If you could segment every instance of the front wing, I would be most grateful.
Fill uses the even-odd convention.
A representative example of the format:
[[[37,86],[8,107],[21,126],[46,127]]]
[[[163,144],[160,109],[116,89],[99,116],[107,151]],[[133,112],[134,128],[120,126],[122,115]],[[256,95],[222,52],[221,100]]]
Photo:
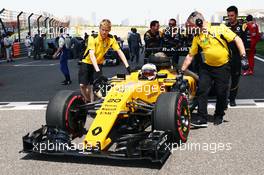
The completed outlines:
[[[23,150],[20,152],[28,153],[32,153],[49,155],[68,156],[91,157],[125,160],[146,160],[150,161],[154,163],[158,163],[163,164],[169,156],[171,152],[167,149],[172,140],[172,136],[171,132],[167,131],[154,131],[144,132],[133,134],[129,134],[121,136],[113,141],[112,146],[115,145],[115,149],[114,149],[100,150],[100,145],[97,147],[91,147],[79,148],[75,143],[71,141],[70,137],[67,132],[56,128],[52,128],[47,126],[43,126],[43,127],[35,131],[30,134],[29,133],[23,137]]]

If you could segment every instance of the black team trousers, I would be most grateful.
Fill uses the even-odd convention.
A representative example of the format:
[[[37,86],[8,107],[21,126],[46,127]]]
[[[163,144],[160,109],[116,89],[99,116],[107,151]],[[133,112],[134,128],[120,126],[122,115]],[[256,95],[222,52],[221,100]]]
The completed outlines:
[[[207,109],[208,99],[208,95],[210,91],[212,85],[214,82],[214,89],[216,96],[216,101],[215,116],[224,116],[224,112],[227,100],[227,96],[229,88],[230,70],[230,64],[228,63],[218,67],[210,66],[204,63],[202,63],[199,73],[198,94],[198,114],[206,119],[206,117],[208,113]]]

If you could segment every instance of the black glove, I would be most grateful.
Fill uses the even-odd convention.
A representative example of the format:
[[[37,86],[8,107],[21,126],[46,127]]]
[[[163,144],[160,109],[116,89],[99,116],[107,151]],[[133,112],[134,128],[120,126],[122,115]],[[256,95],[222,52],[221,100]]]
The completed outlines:
[[[184,79],[182,82],[182,83],[179,88],[180,90],[180,92],[186,92],[187,89],[188,91],[188,81]]]
[[[129,65],[128,67],[126,67],[128,74],[131,74],[131,70]]]
[[[184,71],[180,70],[178,70],[178,74],[176,78],[176,83],[173,85],[172,90],[181,92],[181,93],[185,92],[188,88],[188,84],[187,80],[185,80],[183,79],[184,73]]]
[[[241,67],[243,71],[244,69],[244,71],[249,69],[249,65],[247,57],[244,55],[243,55],[241,59]]]
[[[96,80],[100,78],[101,76],[102,78],[102,71],[100,69],[99,71],[96,72],[95,70],[94,75],[93,78],[94,76],[94,80]]]
[[[176,79],[183,80],[184,72],[183,70],[178,70],[178,75]]]
[[[176,80],[177,88],[180,89],[180,85],[181,86],[183,82],[183,78],[184,72],[182,70],[178,70],[178,74],[176,78]]]

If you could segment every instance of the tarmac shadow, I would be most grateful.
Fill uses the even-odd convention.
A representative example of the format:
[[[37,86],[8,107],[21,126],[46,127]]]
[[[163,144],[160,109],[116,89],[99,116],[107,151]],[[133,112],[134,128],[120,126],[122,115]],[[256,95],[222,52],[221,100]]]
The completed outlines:
[[[21,160],[26,160],[45,161],[51,162],[66,163],[70,163],[85,164],[98,165],[111,166],[130,167],[146,168],[151,169],[161,169],[163,165],[164,164],[156,163],[152,163],[151,161],[143,160],[121,160],[105,158],[91,157],[84,157],[66,156],[46,155],[42,154],[38,154],[30,153],[21,158]],[[166,160],[164,163],[165,164]]]
[[[199,117],[198,113],[192,113],[191,116],[191,121],[195,121],[195,120],[199,119],[200,115]],[[207,118],[208,122],[210,123],[214,123],[214,116],[209,114],[208,113]],[[224,119],[224,123],[230,122],[229,121]],[[194,128],[196,127],[192,128],[193,129],[200,129],[198,128]]]

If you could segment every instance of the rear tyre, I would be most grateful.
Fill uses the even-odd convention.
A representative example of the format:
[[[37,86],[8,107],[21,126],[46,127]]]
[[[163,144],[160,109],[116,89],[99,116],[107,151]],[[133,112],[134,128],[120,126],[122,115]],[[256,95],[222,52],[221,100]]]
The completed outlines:
[[[66,131],[70,134],[71,134],[73,138],[77,137],[81,137],[83,134],[87,113],[85,109],[80,109],[79,106],[85,104],[85,103],[80,93],[68,90],[62,90],[64,91],[59,91],[49,102],[46,113],[46,124],[51,127],[55,127]]]
[[[173,138],[173,142],[182,143],[186,142],[187,140],[190,129],[190,112],[188,106],[188,102],[185,96],[177,92],[167,92],[169,93],[164,93],[159,96],[156,103],[152,119],[152,125],[153,130],[171,131],[172,133]]]

